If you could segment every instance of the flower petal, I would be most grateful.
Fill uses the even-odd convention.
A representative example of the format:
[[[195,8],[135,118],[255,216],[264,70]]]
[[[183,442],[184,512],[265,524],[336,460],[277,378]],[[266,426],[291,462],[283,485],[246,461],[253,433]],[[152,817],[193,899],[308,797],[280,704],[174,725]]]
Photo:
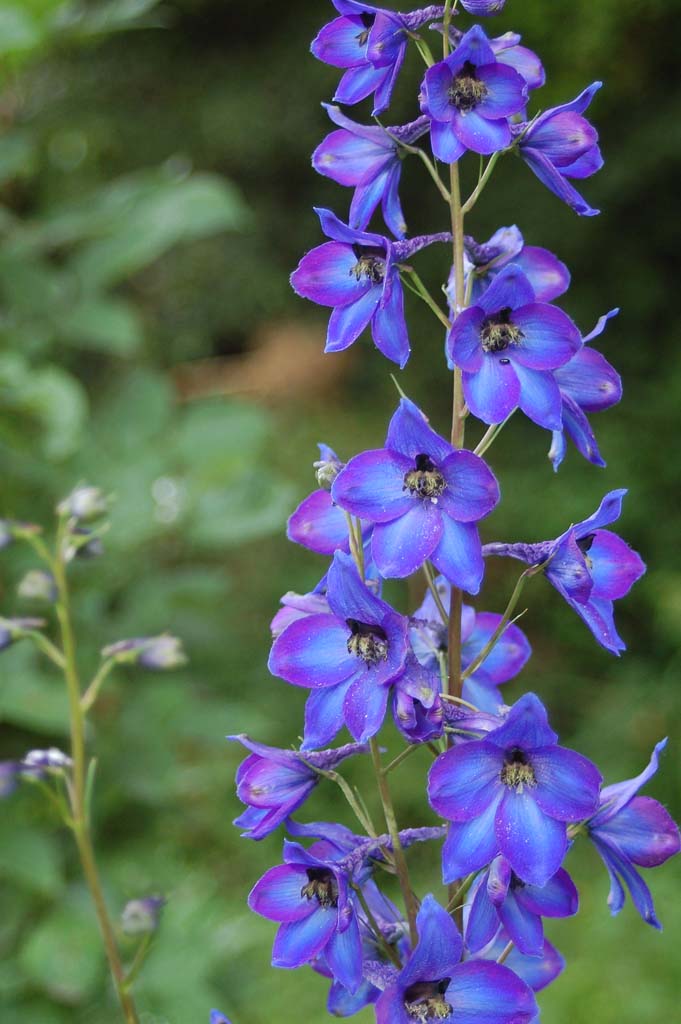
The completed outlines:
[[[328,943],[325,950],[326,961],[333,974],[334,978],[352,993],[356,992],[362,981],[362,946],[357,918],[353,912],[349,925],[343,932],[337,931]]]
[[[531,911],[544,917],[560,918],[574,915],[578,911],[579,901],[578,892],[569,874],[562,868],[543,886],[527,886],[517,891],[515,898]]]
[[[465,113],[455,111],[452,123],[454,132],[458,139],[470,150],[482,155],[488,155],[507,147],[511,141],[511,132],[506,118],[496,119],[488,119],[475,109]]]
[[[411,460],[387,449],[379,449],[361,453],[350,460],[334,481],[331,493],[333,501],[348,512],[374,523],[388,522],[405,514],[413,508],[414,500],[404,489],[404,476],[413,466]]]
[[[331,742],[344,725],[344,717],[343,708],[346,694],[350,683],[344,682],[335,686],[312,690],[306,702],[304,739],[302,746],[302,750],[312,750],[322,748]]]
[[[334,908],[326,908],[316,905],[313,913],[304,919],[282,924],[277,932],[272,953],[272,966],[291,969],[299,967],[313,960],[325,947],[336,929],[338,915]]]
[[[479,534],[476,524],[458,522],[447,515],[443,515],[441,537],[431,556],[434,565],[452,584],[471,594],[478,594],[484,574],[484,562]]]
[[[520,365],[514,359],[514,369],[519,383],[520,391],[519,404],[522,411],[535,423],[550,430],[560,430],[562,423],[562,402],[560,392],[552,373],[548,371],[531,369],[524,365]]]
[[[268,666],[271,673],[294,685],[306,687],[329,687],[347,679],[355,670],[355,659],[348,653],[347,642],[350,632],[349,627],[333,615],[318,614],[295,620],[275,639],[270,655]]]
[[[348,68],[365,63],[365,46],[358,43],[358,36],[363,32],[363,25],[360,16],[338,17],[322,28],[311,44],[311,51],[317,59],[335,67]]]
[[[504,364],[498,356],[489,353],[484,356],[479,370],[473,373],[463,371],[463,390],[468,407],[473,414],[487,424],[500,423],[518,406],[520,397],[520,383],[514,367],[508,360]]]
[[[404,311],[404,297],[402,285],[397,275],[385,303],[379,303],[374,315],[372,323],[372,334],[375,345],[382,354],[403,368],[409,359],[410,347]]]
[[[544,813],[560,821],[578,821],[589,817],[597,809],[602,776],[593,763],[575,751],[558,746],[533,749],[531,756],[531,763],[535,774],[536,784],[532,791],[532,796]]]
[[[372,288],[371,282],[365,278],[359,278],[352,272],[358,260],[350,245],[341,242],[332,241],[324,243],[305,254],[291,277],[291,284],[297,294],[319,304],[329,306],[339,306],[355,302]]]
[[[510,862],[514,871],[523,881],[537,885],[544,885],[560,866],[567,850],[566,824],[545,815],[533,797],[533,793],[526,789],[521,793],[507,789],[498,808],[495,820],[495,832],[500,851]]]
[[[447,519],[435,506],[428,502],[423,502],[419,499],[412,499],[412,506],[407,513],[389,522],[378,523],[375,527],[372,536],[372,555],[378,569],[382,576],[389,578],[396,577],[401,578],[411,575],[429,558],[438,544],[443,533],[443,519]]]
[[[459,822],[469,821],[481,815],[495,799],[501,790],[500,776],[504,763],[502,751],[485,741],[471,741],[451,748],[437,758],[430,769],[428,781],[428,796],[430,804],[438,814],[450,821]]]
[[[451,981],[446,993],[446,998],[452,1008],[452,1019],[458,1024],[525,1024],[530,1024],[536,1019],[538,1012],[536,1001],[530,989],[513,971],[502,965],[482,960],[475,960],[457,965],[452,972]]]
[[[481,330],[485,315],[480,306],[473,306],[462,311],[455,319],[447,338],[446,347],[446,353],[450,364],[471,372],[479,370],[483,364],[484,356],[481,341]]]
[[[587,556],[592,561],[591,572],[594,585],[592,593],[594,597],[614,600],[624,597],[635,583],[646,572],[646,567],[639,555],[619,536],[606,530],[597,530]]]
[[[616,814],[612,819],[592,830],[612,847],[616,848],[626,857],[634,863],[644,867],[655,867],[663,863],[670,857],[679,852],[681,845],[678,827],[667,811],[658,801],[646,796],[638,796]]]
[[[486,119],[502,119],[517,113],[524,107],[527,99],[527,87],[523,78],[512,68],[496,62],[478,68],[476,77],[486,86],[487,92],[483,99],[476,105],[475,112]]]
[[[439,466],[453,451],[451,444],[433,430],[430,426],[426,417],[418,407],[408,399],[402,398],[399,405],[390,422],[386,439],[386,447],[412,460],[421,454],[426,454]]]
[[[544,944],[544,932],[541,917],[532,912],[517,899],[514,891],[509,891],[507,897],[499,907],[498,911],[500,919],[508,933],[509,937],[515,944],[521,953],[532,956],[542,956]]]
[[[575,354],[582,344],[579,330],[570,318],[559,308],[548,303],[538,302],[522,306],[514,311],[512,315],[513,323],[523,331],[523,338],[513,349],[514,360],[527,367],[543,370],[554,369],[568,362]]]
[[[330,493],[324,489],[318,489],[305,498],[290,517],[287,524],[287,535],[288,539],[320,554],[331,555],[338,549],[347,550],[349,546],[347,521],[343,510],[334,504]]]
[[[441,122],[433,120],[430,126],[431,148],[436,159],[448,164],[456,162],[465,152],[466,148],[456,135],[451,121]]]
[[[352,683],[347,692],[343,707],[344,716],[347,727],[357,742],[364,743],[374,736],[381,728],[385,715],[389,690],[389,686],[377,684],[371,677],[371,673],[367,673]]]
[[[495,817],[502,796],[500,792],[498,796],[480,816],[464,822],[451,823],[443,846],[442,857],[443,883],[448,884],[458,880],[490,863],[499,851],[494,825]]]
[[[524,246],[520,254],[514,258],[514,262],[524,272],[531,284],[538,302],[543,303],[549,303],[561,295],[568,289],[570,281],[570,274],[568,268],[553,254],[545,248],[530,246]]]
[[[468,450],[459,450],[452,453],[440,466],[440,470],[448,486],[440,498],[440,503],[447,513],[459,522],[476,522],[488,515],[499,501],[499,486],[492,472],[483,460]]]
[[[370,289],[360,296],[357,300],[343,306],[339,306],[334,309],[329,320],[325,352],[335,352],[345,350],[357,339],[368,325],[381,298],[381,288],[375,285],[371,285]]]
[[[430,893],[423,900],[416,919],[418,942],[400,976],[401,987],[406,988],[420,981],[443,978],[452,974],[460,960],[463,949],[462,939],[452,918]]]
[[[255,885],[248,897],[248,904],[251,910],[267,919],[279,922],[291,922],[306,919],[315,911],[316,904],[301,895],[301,890],[309,881],[306,869],[302,866],[285,864],[271,868]]]

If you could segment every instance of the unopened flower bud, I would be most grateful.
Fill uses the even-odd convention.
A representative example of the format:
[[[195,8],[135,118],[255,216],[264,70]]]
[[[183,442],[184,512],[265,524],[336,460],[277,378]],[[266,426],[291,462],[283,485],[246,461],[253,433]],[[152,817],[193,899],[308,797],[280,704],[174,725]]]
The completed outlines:
[[[23,539],[29,536],[33,536],[42,532],[40,527],[34,524],[19,522],[7,519],[0,519],[0,550],[4,549],[18,539]]]
[[[122,664],[136,664],[151,670],[168,670],[180,667],[187,663],[187,659],[179,639],[170,635],[163,634],[155,637],[126,639],[110,645],[102,650],[102,656]]]
[[[231,1024],[227,1017],[219,1011],[213,1008],[210,1013],[210,1017],[209,1024]]]
[[[98,533],[83,527],[75,527],[70,530],[63,549],[63,557],[67,563],[76,558],[85,560],[102,556],[104,549],[103,543]]]
[[[488,16],[495,15],[501,12],[505,4],[505,0],[461,0],[462,7],[469,13],[475,16]]]
[[[18,585],[17,592],[19,597],[26,600],[53,603],[57,597],[57,587],[53,576],[48,570],[34,569],[26,573]]]
[[[151,933],[158,929],[161,911],[166,902],[164,898],[159,896],[150,896],[142,898],[130,900],[123,909],[121,917],[121,927],[126,935],[137,935]]]
[[[326,445],[321,443],[318,445],[320,452],[320,459],[314,462],[313,466],[316,472],[316,477],[320,488],[330,491],[333,483],[344,464],[340,460],[333,450]]]
[[[55,747],[44,749],[38,749],[29,751],[25,756],[22,763],[23,767],[57,771],[63,771],[68,768],[72,767],[72,759],[62,751]]]
[[[27,635],[34,630],[42,628],[45,624],[44,619],[28,618],[13,618],[9,619],[0,617],[0,651],[4,650],[17,640]]]
[[[106,514],[110,503],[109,499],[100,488],[80,483],[69,495],[58,504],[57,511],[59,515],[72,517],[80,521],[88,522],[99,518]]]

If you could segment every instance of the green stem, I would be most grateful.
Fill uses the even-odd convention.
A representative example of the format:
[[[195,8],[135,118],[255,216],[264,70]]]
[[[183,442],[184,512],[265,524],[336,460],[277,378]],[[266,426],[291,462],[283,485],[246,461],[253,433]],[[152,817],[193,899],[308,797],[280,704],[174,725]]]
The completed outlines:
[[[87,714],[94,704],[97,698],[102,685],[107,677],[115,666],[115,662],[112,658],[103,662],[84,693],[81,698],[80,703],[83,714]]]
[[[531,566],[520,575],[498,626],[488,642],[461,675],[462,683],[478,669],[490,653],[502,635],[510,621],[527,579],[536,574],[545,567],[541,566]]]
[[[395,949],[388,944],[367,902],[361,887],[354,883],[350,883],[352,888],[356,894],[369,924],[379,944],[387,958],[399,969],[403,966],[400,959]]]
[[[418,274],[411,268],[404,267],[401,272],[401,276],[408,273],[412,279],[414,285],[411,289],[416,295],[422,299],[431,310],[446,329],[450,331],[451,323],[444,312],[430,293]],[[408,284],[403,276],[404,284]]]
[[[404,902],[407,916],[412,947],[416,945],[418,938],[416,927],[416,915],[417,911],[416,902],[411,885],[405,855],[400,840],[398,827],[387,777],[382,768],[380,748],[375,737],[370,740],[371,751],[376,779],[385,819],[386,825],[392,841],[394,863]]]
[[[510,954],[514,946],[514,941],[509,941],[500,955],[497,959],[497,964],[503,964]]]
[[[353,812],[364,829],[371,838],[376,838],[377,833],[370,819],[358,802],[349,784],[346,779],[335,771],[318,768],[301,758],[302,763],[306,764],[309,768],[317,774],[335,783],[340,789]]]
[[[31,639],[35,644],[52,662],[57,667],[63,671],[65,668],[65,659],[62,651],[45,636],[41,633],[37,631],[31,630],[24,634]]]
[[[482,456],[494,442],[510,419],[514,415],[515,409],[501,423],[493,424],[489,427],[473,451],[475,455]]]
[[[444,624],[448,625],[448,615],[437,588],[431,565],[427,561],[423,563],[422,568],[429,588]]]
[[[395,757],[383,770],[383,774],[387,775],[395,769],[413,753],[420,748],[420,744],[410,744]]]
[[[492,155],[488,161],[484,171],[478,182],[476,187],[462,207],[462,214],[465,215],[471,211],[475,205],[479,197],[489,181],[500,156],[503,151],[498,151]]]

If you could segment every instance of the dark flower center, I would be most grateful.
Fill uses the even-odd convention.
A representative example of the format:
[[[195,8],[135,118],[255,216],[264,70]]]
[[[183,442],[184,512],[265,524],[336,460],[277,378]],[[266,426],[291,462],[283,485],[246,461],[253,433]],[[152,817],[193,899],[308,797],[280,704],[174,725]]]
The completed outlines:
[[[481,329],[481,342],[483,351],[496,353],[505,350],[512,345],[517,345],[524,336],[523,332],[511,320],[511,311],[510,307],[505,307],[495,314],[484,319]]]
[[[519,878],[514,872],[512,872],[509,887],[513,892],[524,889],[526,887],[526,883]]]
[[[375,20],[375,15],[364,11],[360,16],[361,21],[364,26],[363,30],[355,37],[360,47],[366,46],[370,32]]]
[[[595,539],[595,533],[592,533],[583,538],[577,540],[577,546],[584,556],[586,564],[590,571],[593,567],[593,562],[588,553]]]
[[[359,282],[363,277],[369,280],[374,284],[379,284],[384,280],[386,271],[385,252],[381,249],[354,244],[352,248],[358,262],[351,268],[350,272]]]
[[[334,875],[329,869],[319,868],[308,868],[306,872],[309,880],[301,889],[301,897],[305,897],[309,900],[316,899],[321,907],[338,907],[338,886]]]
[[[407,490],[412,494],[424,499],[428,499],[436,503],[437,499],[444,491],[446,487],[446,482],[442,474],[437,468],[428,455],[424,454],[417,454],[415,461],[415,468],[407,472],[404,477],[403,490]]]
[[[477,79],[475,67],[470,62],[466,62],[460,71],[454,78],[448,91],[448,95],[451,102],[460,112],[465,113],[472,111],[488,95],[488,89],[484,82]]]
[[[452,1006],[445,1000],[444,996],[450,983],[451,978],[445,978],[438,981],[426,981],[414,983],[406,989],[404,997],[404,1006],[409,1016],[422,1024],[426,1024],[430,1021],[447,1019],[452,1013]]]
[[[518,748],[513,748],[507,753],[500,777],[503,784],[521,794],[525,786],[532,787],[536,785],[536,779],[534,771],[525,753]]]
[[[382,660],[387,660],[388,654],[388,644],[387,637],[382,628],[376,625],[368,625],[353,619],[348,619],[347,624],[351,630],[351,634],[347,641],[347,651],[362,659],[366,664],[373,665]]]

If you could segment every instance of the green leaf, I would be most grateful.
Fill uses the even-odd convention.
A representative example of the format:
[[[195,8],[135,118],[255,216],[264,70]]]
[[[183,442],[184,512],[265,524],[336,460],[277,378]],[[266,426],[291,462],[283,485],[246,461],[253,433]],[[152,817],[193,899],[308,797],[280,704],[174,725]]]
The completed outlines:
[[[6,56],[31,51],[39,46],[43,40],[43,32],[34,18],[19,4],[2,3],[0,7],[0,56]]]
[[[57,325],[58,332],[68,343],[85,348],[107,352],[113,356],[128,357],[137,353],[143,342],[143,329],[139,315],[131,304],[121,299],[101,297],[86,298],[63,315]]]
[[[71,890],[68,899],[35,924],[19,954],[20,965],[31,981],[42,989],[58,1003],[79,1004],[96,993],[102,981],[104,962],[99,934],[94,912],[85,894],[78,890]]]
[[[12,828],[3,828],[0,844],[0,877],[18,886],[42,896],[53,897],[60,891],[62,884],[61,861],[59,847],[56,837],[38,828],[14,823]],[[41,794],[36,794],[36,799],[45,799]]]
[[[30,642],[23,640],[2,653],[2,675],[0,683],[0,721],[29,729],[46,736],[69,735],[68,701],[63,683],[58,675],[49,678],[43,675],[36,666],[36,656]]]

